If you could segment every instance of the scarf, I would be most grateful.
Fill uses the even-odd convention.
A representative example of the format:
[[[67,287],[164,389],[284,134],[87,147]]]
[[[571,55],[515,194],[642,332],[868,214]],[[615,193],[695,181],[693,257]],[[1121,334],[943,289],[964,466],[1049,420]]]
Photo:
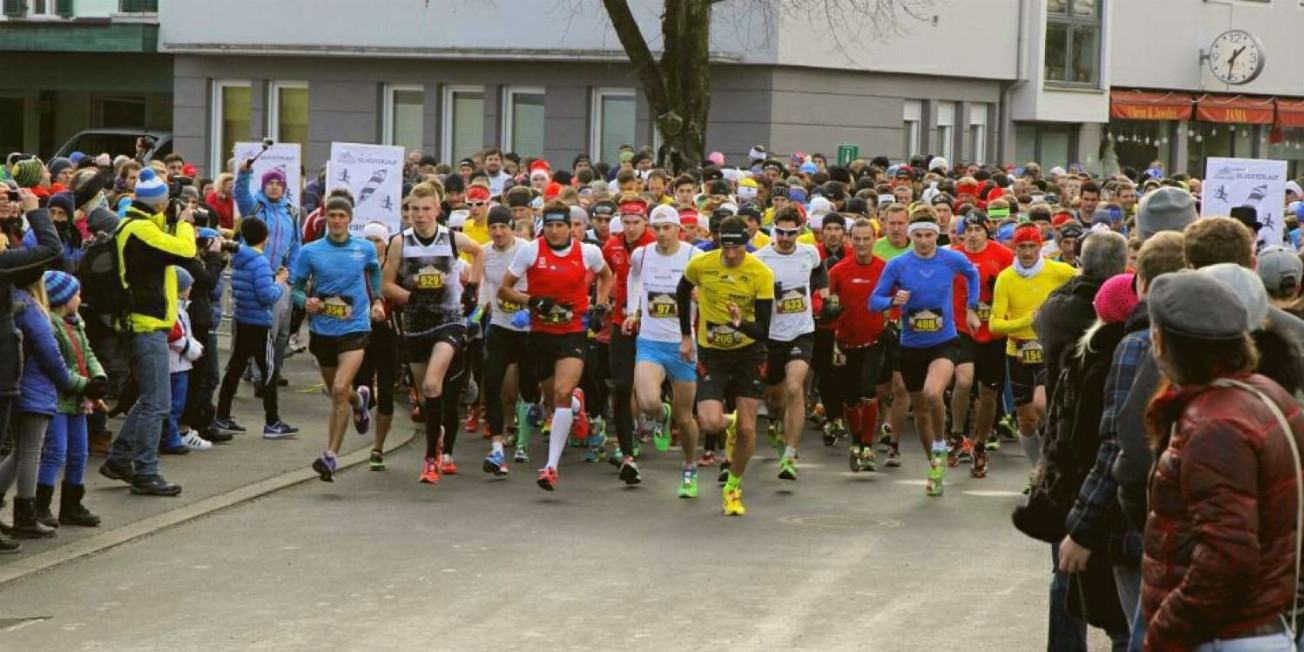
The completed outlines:
[[[1023,267],[1020,261],[1016,258],[1013,265],[1013,269],[1021,278],[1028,279],[1033,278],[1044,269],[1045,261],[1044,257],[1038,255],[1037,262],[1030,268]]]

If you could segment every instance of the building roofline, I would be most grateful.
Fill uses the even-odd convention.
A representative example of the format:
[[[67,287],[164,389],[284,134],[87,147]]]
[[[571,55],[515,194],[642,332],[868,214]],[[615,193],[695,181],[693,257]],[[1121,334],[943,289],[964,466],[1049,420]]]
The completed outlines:
[[[199,43],[159,43],[159,52],[171,54],[219,55],[255,56],[268,55],[331,57],[396,58],[459,60],[590,62],[628,63],[629,58],[623,50],[539,49],[469,48],[407,47],[374,47],[309,45]],[[710,56],[711,63],[743,63],[739,54],[713,52]]]

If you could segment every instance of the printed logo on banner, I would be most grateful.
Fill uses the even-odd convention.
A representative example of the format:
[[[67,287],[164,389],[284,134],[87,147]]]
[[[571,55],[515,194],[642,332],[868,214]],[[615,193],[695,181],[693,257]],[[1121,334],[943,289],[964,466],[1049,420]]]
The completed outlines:
[[[327,194],[338,188],[347,189],[355,200],[354,217],[349,229],[356,234],[369,222],[378,221],[383,223],[393,232],[397,233],[401,228],[399,209],[402,196],[402,169],[405,150],[401,147],[332,142],[327,177]]]

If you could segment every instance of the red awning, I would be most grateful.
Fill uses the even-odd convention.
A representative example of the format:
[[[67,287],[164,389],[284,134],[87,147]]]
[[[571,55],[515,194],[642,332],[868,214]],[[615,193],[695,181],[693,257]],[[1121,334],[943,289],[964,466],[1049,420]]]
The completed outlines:
[[[1276,125],[1279,127],[1304,127],[1304,100],[1292,100],[1276,99],[1277,121]]]
[[[1196,111],[1197,119],[1208,122],[1243,124],[1273,124],[1275,110],[1274,98],[1253,98],[1241,96],[1213,95],[1204,95],[1196,100]]]
[[[1152,92],[1133,90],[1111,90],[1110,118],[1159,121],[1190,120],[1194,99],[1191,95],[1182,93]]]

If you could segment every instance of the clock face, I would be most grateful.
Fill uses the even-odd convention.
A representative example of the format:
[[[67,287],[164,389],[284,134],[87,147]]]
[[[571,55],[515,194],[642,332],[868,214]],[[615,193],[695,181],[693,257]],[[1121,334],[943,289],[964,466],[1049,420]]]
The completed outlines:
[[[1229,30],[1216,37],[1208,52],[1208,61],[1212,74],[1222,82],[1233,85],[1239,85],[1249,83],[1258,77],[1262,71],[1265,61],[1265,55],[1261,44],[1255,36],[1243,30]]]

